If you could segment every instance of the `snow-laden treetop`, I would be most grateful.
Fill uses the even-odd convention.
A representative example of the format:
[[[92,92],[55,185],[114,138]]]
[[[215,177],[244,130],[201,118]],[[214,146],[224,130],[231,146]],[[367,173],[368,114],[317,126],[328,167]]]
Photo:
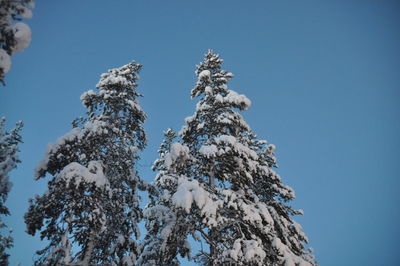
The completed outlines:
[[[195,72],[198,78],[194,88],[191,91],[191,98],[202,96],[196,107],[196,110],[193,116],[186,118],[186,125],[184,125],[180,132],[182,139],[189,143],[194,141],[188,139],[203,136],[206,140],[212,136],[225,135],[231,135],[238,136],[242,132],[249,132],[250,128],[241,115],[234,109],[245,110],[251,105],[251,101],[247,97],[232,90],[228,89],[227,83],[234,76],[231,72],[221,69],[223,60],[210,49],[205,56],[204,61],[197,65]]]
[[[63,161],[62,165],[66,166],[67,162],[74,161],[86,165],[91,161],[100,160],[111,166],[113,161],[118,162],[117,157],[125,159],[126,166],[115,165],[116,169],[120,169],[124,171],[133,167],[134,157],[132,157],[135,152],[144,148],[146,144],[146,136],[142,124],[147,116],[140,106],[137,97],[143,96],[136,91],[137,83],[139,77],[137,73],[142,66],[134,61],[119,68],[110,69],[107,73],[102,74],[100,79],[96,86],[97,90],[89,90],[81,95],[82,104],[87,108],[87,117],[74,120],[72,129],[54,143],[49,144],[44,157],[37,167],[35,173],[36,178],[43,177],[46,173],[55,174],[56,169],[61,169],[59,164]],[[100,142],[103,142],[104,147],[99,155],[92,147]],[[70,151],[74,150],[73,146],[82,151],[78,154],[71,154]],[[89,145],[82,149],[77,145]],[[121,168],[126,167],[125,170]]]
[[[245,111],[251,104],[251,101],[244,95],[240,95],[235,92],[236,91],[228,90],[226,83],[233,77],[232,73],[225,70],[221,70],[221,65],[223,61],[218,54],[213,53],[213,51],[209,50],[205,57],[204,61],[199,65],[198,64],[195,72],[198,78],[195,87],[192,89],[191,94],[192,98],[196,97],[204,93],[210,97],[215,97],[214,100],[223,105],[235,107]]]
[[[81,99],[84,106],[88,109],[89,113],[103,112],[103,119],[105,115],[117,115],[119,111],[134,113],[138,113],[141,119],[145,120],[145,115],[137,101],[136,98],[142,96],[142,95],[136,92],[137,82],[139,78],[137,73],[141,68],[142,66],[133,61],[129,64],[123,66],[119,68],[110,69],[107,73],[102,74],[100,80],[96,85],[98,92],[90,90],[81,95]]]

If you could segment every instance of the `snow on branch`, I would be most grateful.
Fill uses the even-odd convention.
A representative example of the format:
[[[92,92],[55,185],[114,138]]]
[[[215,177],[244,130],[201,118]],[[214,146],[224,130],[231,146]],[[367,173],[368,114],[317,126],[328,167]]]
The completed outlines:
[[[4,75],[10,70],[11,64],[11,56],[14,54],[22,51],[29,46],[31,39],[31,30],[28,25],[20,21],[25,18],[32,18],[32,10],[35,6],[34,2],[31,0],[0,0],[0,82],[4,83]]]

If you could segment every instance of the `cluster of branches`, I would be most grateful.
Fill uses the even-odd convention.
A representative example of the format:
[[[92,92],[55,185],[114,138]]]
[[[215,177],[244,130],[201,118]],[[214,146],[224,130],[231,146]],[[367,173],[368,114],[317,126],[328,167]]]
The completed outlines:
[[[32,18],[32,12],[31,10],[35,5],[32,0],[0,0],[0,80],[4,85],[5,74],[10,70],[11,64],[11,56],[16,53],[20,52],[29,46],[31,39],[31,31],[29,26],[21,21],[24,18]]]

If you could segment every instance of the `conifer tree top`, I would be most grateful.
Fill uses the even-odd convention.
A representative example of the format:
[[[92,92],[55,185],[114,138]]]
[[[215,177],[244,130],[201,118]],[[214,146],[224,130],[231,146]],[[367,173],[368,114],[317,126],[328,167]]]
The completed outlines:
[[[191,92],[191,97],[193,98],[205,93],[207,96],[215,98],[214,101],[220,102],[221,104],[228,105],[238,108],[241,110],[246,110],[251,104],[251,102],[246,96],[237,94],[237,93],[231,90],[228,90],[227,83],[230,79],[234,77],[232,73],[225,70],[221,70],[221,68],[223,61],[218,55],[211,50],[209,50],[205,55],[203,62],[196,66],[196,70],[195,72],[198,78],[195,86]]]
[[[138,73],[142,66],[133,61],[121,67],[112,69],[102,75],[96,86],[97,90],[89,90],[81,95],[81,100],[83,104],[87,109],[87,118],[79,118],[73,121],[73,127],[70,132],[59,138],[56,142],[49,145],[43,159],[36,168],[35,177],[38,178],[42,177],[48,172],[52,174],[56,173],[59,167],[58,163],[62,160],[67,151],[62,149],[67,145],[71,145],[84,139],[91,138],[93,141],[97,139],[107,140],[112,143],[118,139],[123,139],[133,152],[144,148],[147,141],[145,133],[142,124],[146,118],[146,115],[139,104],[137,97],[143,96],[136,91],[138,77]],[[75,161],[82,162],[82,158],[74,158]],[[88,162],[88,155],[87,153],[84,162]],[[116,149],[113,153],[119,153]]]

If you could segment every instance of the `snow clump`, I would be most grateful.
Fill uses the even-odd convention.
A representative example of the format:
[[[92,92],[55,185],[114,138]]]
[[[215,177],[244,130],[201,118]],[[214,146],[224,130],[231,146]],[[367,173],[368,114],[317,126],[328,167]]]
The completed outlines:
[[[11,59],[10,57],[5,50],[1,49],[0,50],[0,69],[5,73],[6,73],[10,70],[11,64]]]

